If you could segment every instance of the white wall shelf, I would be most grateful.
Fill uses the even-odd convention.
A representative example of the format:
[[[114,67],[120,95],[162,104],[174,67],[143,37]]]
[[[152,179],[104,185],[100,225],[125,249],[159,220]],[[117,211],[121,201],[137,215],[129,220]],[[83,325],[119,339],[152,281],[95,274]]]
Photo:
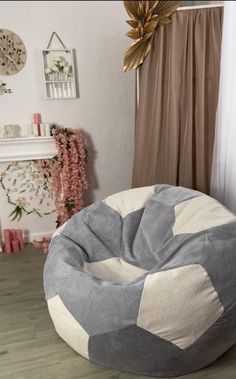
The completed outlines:
[[[0,141],[0,162],[4,162],[19,161],[28,160],[49,159],[54,157],[57,153],[55,142],[53,137],[24,137],[20,138],[5,138],[7,139],[1,138]]]

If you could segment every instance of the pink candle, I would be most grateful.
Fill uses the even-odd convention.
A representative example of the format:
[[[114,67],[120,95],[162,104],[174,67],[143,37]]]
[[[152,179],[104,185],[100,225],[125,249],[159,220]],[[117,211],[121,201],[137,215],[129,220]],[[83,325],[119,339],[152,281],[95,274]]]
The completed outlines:
[[[7,229],[6,228],[3,232],[5,246],[5,250],[6,254],[10,254],[12,252],[11,237],[11,231]]]
[[[24,246],[23,234],[21,229],[17,229],[16,232],[16,238],[19,242],[20,246],[20,250],[23,250]]]
[[[10,242],[12,242],[12,246],[13,252],[17,252],[20,251],[20,244],[18,240],[14,240],[14,239]]]
[[[42,122],[41,118],[41,114],[39,113],[34,113],[33,115],[33,119],[35,124],[41,124]]]
[[[34,123],[37,128],[37,132],[38,136],[41,136],[41,131],[40,124],[42,123],[41,114],[39,113],[34,113],[33,115]]]

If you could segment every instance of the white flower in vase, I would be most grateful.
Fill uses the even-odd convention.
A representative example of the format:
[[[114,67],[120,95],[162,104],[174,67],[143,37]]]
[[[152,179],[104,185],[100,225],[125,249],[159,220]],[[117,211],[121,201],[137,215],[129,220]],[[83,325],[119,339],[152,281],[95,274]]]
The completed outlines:
[[[61,57],[57,56],[59,57],[54,57],[54,59],[53,59],[55,63],[57,63],[61,61]]]
[[[53,74],[53,80],[58,80],[59,78],[59,67],[58,69],[57,65],[53,65],[52,67],[51,65],[51,69]]]
[[[63,69],[64,74],[65,73],[68,73],[70,70],[70,66],[69,65],[65,65]]]
[[[63,62],[61,61],[66,62],[66,60],[64,56],[60,56],[60,61]]]
[[[67,65],[65,65],[63,69],[63,74],[64,72],[66,78],[67,80],[70,75],[71,77],[71,66]]]
[[[59,71],[59,67],[58,69],[57,65],[53,65],[51,68],[52,71],[54,72],[58,72]]]
[[[59,63],[58,61],[58,65],[61,69],[62,68],[66,65],[66,62],[64,61],[60,61]]]

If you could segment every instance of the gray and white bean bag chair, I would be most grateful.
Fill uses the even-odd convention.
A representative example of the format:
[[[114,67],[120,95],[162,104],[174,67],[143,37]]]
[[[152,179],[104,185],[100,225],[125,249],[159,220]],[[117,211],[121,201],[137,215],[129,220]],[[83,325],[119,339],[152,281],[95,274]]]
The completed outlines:
[[[236,217],[215,200],[201,193],[180,187],[159,185],[150,187],[133,189],[110,196],[102,201],[97,201],[74,216],[56,232],[52,240],[44,271],[44,281],[46,297],[50,314],[57,332],[73,349],[92,361],[110,368],[133,373],[165,377],[182,375],[198,370],[214,361],[236,342]]]

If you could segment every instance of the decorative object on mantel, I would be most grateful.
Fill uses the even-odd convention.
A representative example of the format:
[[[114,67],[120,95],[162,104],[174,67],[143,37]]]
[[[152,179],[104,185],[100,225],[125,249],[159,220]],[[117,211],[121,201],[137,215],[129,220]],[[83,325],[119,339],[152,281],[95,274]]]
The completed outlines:
[[[27,125],[27,130],[29,138],[30,137],[34,136],[35,137],[47,137],[51,136],[51,134],[50,130],[51,124],[49,123],[42,123],[42,117],[40,113],[34,113],[33,116],[33,123]]]
[[[34,113],[33,115],[33,119],[34,123],[29,126],[29,133],[30,135],[39,136],[50,136],[51,134],[51,124],[49,123],[42,123],[42,118],[40,113]]]
[[[0,95],[9,94],[13,93],[11,92],[13,91],[9,88],[7,88],[7,84],[1,81],[3,80],[0,80],[0,81]]]
[[[18,125],[5,125],[4,128],[3,138],[15,138],[20,137],[20,126]]]
[[[10,254],[14,252],[22,251],[24,247],[23,236],[22,230],[20,229],[6,229],[3,231],[4,241],[4,246],[5,244],[4,250],[6,254]]]
[[[53,32],[51,36],[48,44],[46,49],[42,51],[43,57],[44,82],[45,84],[45,93],[46,99],[73,99],[77,98],[76,82],[75,73],[75,58],[74,60],[75,53],[75,49],[68,49],[64,44],[61,39],[56,32]],[[54,37],[59,41],[61,47],[57,49],[51,49],[50,47]]]
[[[11,124],[3,126],[3,128],[0,127],[0,138],[18,138],[23,137],[21,138],[30,137],[50,137],[51,135],[51,123],[42,123],[42,118],[40,113],[34,113],[32,119],[33,123],[26,125],[21,128],[21,126],[15,124],[11,125]]]
[[[40,128],[40,137],[50,137],[51,135],[51,130],[50,132],[51,124],[52,123],[43,123],[37,124],[33,123],[28,125],[28,136],[32,136],[37,137],[39,136],[38,131],[38,125]]]
[[[35,113],[33,114],[34,124],[33,124],[37,129],[37,135],[40,136],[41,136],[41,130],[40,126],[42,123],[41,114],[39,113]]]
[[[9,216],[11,217],[11,221],[19,221],[23,215],[27,215],[34,214],[40,217],[49,215],[55,212],[55,202],[47,180],[38,169],[34,161],[22,161],[10,163],[0,174],[0,184],[3,190],[5,191],[8,203],[13,206],[13,209]]]
[[[12,75],[17,73],[24,67],[26,60],[27,55],[25,46],[22,40],[18,35],[11,31],[7,29],[0,29],[0,75]]]
[[[134,40],[134,43],[126,50],[124,59],[123,70],[125,71],[138,68],[143,62],[151,48],[154,34],[159,26],[167,24],[171,22],[171,15],[180,5],[181,1],[124,1],[124,5],[127,12],[131,19],[126,22],[133,28],[125,34]]]
[[[61,225],[76,213],[83,208],[83,193],[88,187],[87,179],[86,175],[87,155],[84,138],[77,129],[63,128],[56,126],[52,126],[52,133],[55,140],[58,152],[54,159],[48,160],[39,160],[37,164],[43,175],[49,184],[52,193],[55,199],[57,218],[57,226]]]

